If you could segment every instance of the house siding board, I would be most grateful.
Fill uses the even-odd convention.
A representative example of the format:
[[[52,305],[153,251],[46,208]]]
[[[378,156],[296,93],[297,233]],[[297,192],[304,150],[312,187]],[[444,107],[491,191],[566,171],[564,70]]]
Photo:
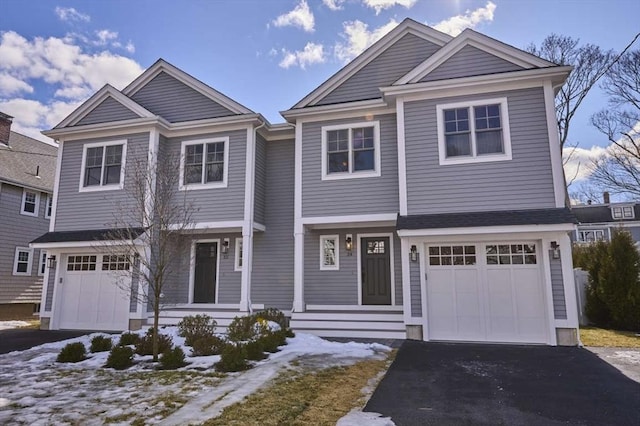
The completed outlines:
[[[254,221],[264,225],[265,222],[266,190],[267,157],[266,144],[267,143],[261,135],[257,135],[256,144],[255,180],[254,209]]]
[[[41,191],[38,217],[28,216],[20,214],[22,204],[23,188],[5,183],[1,183],[0,188],[0,236],[2,242],[0,246],[0,303],[41,303],[43,277],[37,275],[41,250],[34,249],[31,261],[32,267],[30,276],[14,276],[13,271],[16,247],[29,247],[29,241],[47,232],[50,220],[44,218],[47,194]]]
[[[439,46],[412,34],[407,34],[359,71],[316,104],[322,105],[378,98],[381,98],[380,87],[389,86],[438,50]]]
[[[308,230],[305,235],[304,256],[304,291],[305,303],[309,304],[330,305],[358,305],[358,258],[357,251],[360,249],[358,235],[363,234],[382,234],[393,233],[394,261],[395,306],[402,306],[402,276],[400,258],[400,241],[396,235],[393,228],[360,228],[348,229]],[[339,245],[339,270],[320,270],[320,239],[321,235],[338,235]],[[355,243],[353,249],[352,255],[348,257],[344,243],[347,234],[351,234]]]
[[[62,161],[58,197],[55,231],[63,231],[97,229],[114,227],[115,215],[129,214],[129,224],[133,227],[141,226],[141,218],[132,217],[140,210],[136,208],[129,189],[134,183],[134,173],[135,167],[146,167],[149,139],[149,133],[76,141],[66,141],[63,146]],[[126,165],[123,190],[115,190],[88,192],[78,192],[81,178],[83,147],[86,143],[105,142],[121,139],[127,139]]]
[[[397,213],[399,209],[398,186],[397,137],[396,114],[387,114],[372,118],[380,122],[380,133],[381,177],[328,180],[323,181],[321,177],[322,127],[327,125],[346,124],[357,122],[368,121],[365,117],[321,122],[304,123],[302,131],[302,211],[304,217],[340,215],[358,215],[368,213]]]
[[[181,145],[183,141],[205,139],[213,137],[229,137],[229,158],[227,184],[227,188],[212,188],[184,191],[180,191],[177,197],[178,203],[186,202],[195,208],[191,219],[195,222],[206,222],[240,220],[244,219],[245,174],[246,160],[247,130],[239,130],[229,132],[208,134],[178,138],[168,138],[163,145],[165,153],[179,159],[181,152]]]
[[[55,286],[55,268],[49,269],[49,274],[47,278],[48,282],[47,287],[47,291],[45,299],[45,304],[44,311],[50,312],[52,308],[54,288]]]
[[[129,312],[134,314],[137,310],[139,298],[142,298],[143,294],[140,287],[140,263],[136,262],[132,267],[131,283],[131,287],[129,303]]]
[[[564,283],[562,273],[562,263],[561,259],[553,259],[551,251],[550,252],[550,265],[552,288],[552,292],[554,315],[554,319],[567,319],[566,302],[565,303]]]
[[[94,124],[140,118],[137,114],[127,108],[111,97],[108,97],[103,101],[84,117],[75,124],[75,126]]]
[[[409,102],[405,103],[405,128],[408,214],[416,214],[555,208],[555,202],[543,91],[540,87],[489,94]],[[491,162],[440,166],[439,161],[436,118],[436,104],[493,98],[507,97],[511,132],[512,160]]]
[[[423,313],[422,314],[421,289],[421,277],[420,266],[419,262],[410,262],[410,283],[411,305],[411,317],[422,317]]]
[[[472,46],[467,45],[419,81],[424,82],[447,79],[499,73],[505,72],[522,70],[524,68]]]
[[[254,232],[254,245],[251,296],[252,303],[262,303],[267,308],[271,307],[290,311],[293,299],[294,277],[294,239],[293,235],[294,221],[294,140],[268,141],[266,147],[266,193],[265,217],[266,232]]]
[[[131,97],[135,101],[151,112],[162,117],[170,122],[179,122],[236,115],[233,112],[176,79],[165,72],[161,72]]]

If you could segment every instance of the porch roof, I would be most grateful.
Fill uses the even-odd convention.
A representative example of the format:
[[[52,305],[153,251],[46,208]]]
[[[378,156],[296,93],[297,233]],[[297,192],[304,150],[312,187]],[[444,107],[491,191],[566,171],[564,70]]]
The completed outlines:
[[[129,239],[134,240],[145,232],[145,228],[139,227],[134,228],[115,228],[91,230],[66,231],[48,232],[41,236],[30,242],[31,244],[46,243],[82,242],[101,241],[115,240],[114,236],[119,235],[126,239],[125,236]]]

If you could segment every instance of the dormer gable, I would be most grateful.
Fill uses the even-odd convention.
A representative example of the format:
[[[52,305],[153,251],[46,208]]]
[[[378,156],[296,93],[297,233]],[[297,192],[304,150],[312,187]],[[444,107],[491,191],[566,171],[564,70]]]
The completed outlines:
[[[634,206],[633,204],[614,204],[610,206],[612,219],[617,221],[618,220],[633,220],[636,218]]]

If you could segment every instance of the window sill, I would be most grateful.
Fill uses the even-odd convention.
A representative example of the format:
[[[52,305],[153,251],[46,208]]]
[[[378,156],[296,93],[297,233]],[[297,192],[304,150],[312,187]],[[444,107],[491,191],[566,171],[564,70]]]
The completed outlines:
[[[340,268],[337,266],[321,266],[320,269],[322,271],[338,271]]]
[[[450,165],[469,164],[491,162],[507,161],[512,160],[512,155],[501,154],[499,155],[485,155],[474,157],[464,157],[456,158],[458,157],[448,158],[441,158],[438,165]]]
[[[223,188],[227,188],[227,183],[225,182],[218,182],[214,183],[200,184],[195,184],[181,185],[179,188],[180,192],[181,191],[202,190],[207,189]]]
[[[22,211],[21,210],[20,214],[25,216],[34,217],[38,217],[38,215],[37,213],[33,213]]]
[[[346,179],[369,178],[373,178],[382,176],[380,172],[372,171],[364,171],[362,172],[350,172],[352,173],[344,172],[339,172],[328,174],[323,174],[322,180],[341,180]]]
[[[114,185],[90,186],[86,187],[82,186],[79,188],[79,192],[96,192],[107,191],[122,190],[124,185],[120,184],[116,184],[118,185]]]
[[[12,276],[32,276],[32,274],[30,273],[13,272]]]

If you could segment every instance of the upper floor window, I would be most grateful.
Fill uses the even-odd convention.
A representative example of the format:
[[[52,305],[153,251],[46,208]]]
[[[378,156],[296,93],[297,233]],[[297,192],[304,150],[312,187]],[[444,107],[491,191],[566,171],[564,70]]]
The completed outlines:
[[[126,152],[126,140],[85,144],[83,152],[82,169],[81,174],[80,191],[90,191],[116,189],[122,189],[124,182],[124,176]]]
[[[23,190],[23,194],[20,214],[37,217],[38,216],[40,199],[40,193],[36,191],[29,190],[25,188]]]
[[[13,275],[31,275],[32,265],[32,261],[33,249],[21,247],[16,247],[14,260]]]
[[[612,207],[612,215],[614,219],[634,219],[635,217],[633,206],[614,206],[616,207]]]
[[[180,189],[193,189],[215,187],[227,187],[228,161],[228,144],[229,138],[215,138],[203,140],[185,141],[182,143],[180,173]]]
[[[511,160],[511,145],[509,123],[506,98],[499,98],[486,100],[438,105],[437,110],[437,122],[440,165],[506,160]]]
[[[47,201],[45,209],[45,218],[50,218],[52,214],[53,196],[53,194],[47,194]]]
[[[322,180],[380,176],[380,137],[379,122],[364,122],[345,125],[322,126]]]

